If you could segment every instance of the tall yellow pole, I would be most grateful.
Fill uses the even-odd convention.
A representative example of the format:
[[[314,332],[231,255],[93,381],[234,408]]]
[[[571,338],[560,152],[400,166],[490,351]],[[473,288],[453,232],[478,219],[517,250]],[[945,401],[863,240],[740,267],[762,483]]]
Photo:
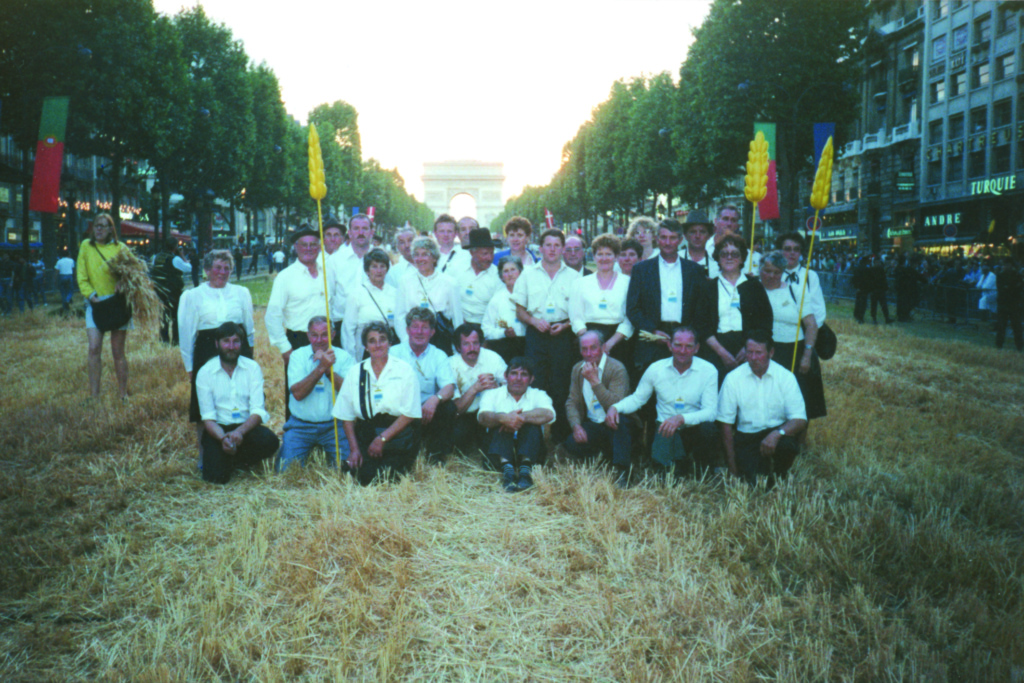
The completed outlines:
[[[328,331],[328,341],[329,347],[333,345],[332,340],[333,328],[330,311],[330,302],[326,263],[326,253],[324,245],[322,211],[322,200],[326,195],[325,175],[319,138],[315,125],[310,122],[308,148],[308,164],[310,183],[310,195],[317,202],[321,263],[321,274],[324,286],[325,302],[325,309]],[[335,453],[340,456],[340,444],[336,419],[332,419],[334,431]],[[331,386],[332,406],[336,400],[336,388],[334,380],[334,371],[332,366],[329,373]],[[338,462],[339,470],[342,463]]]

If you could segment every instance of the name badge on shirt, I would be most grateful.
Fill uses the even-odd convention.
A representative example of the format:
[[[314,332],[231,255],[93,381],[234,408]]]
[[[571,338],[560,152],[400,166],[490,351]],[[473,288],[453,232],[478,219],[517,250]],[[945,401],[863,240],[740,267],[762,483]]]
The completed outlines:
[[[734,298],[729,305],[733,308],[738,309],[740,308],[740,304],[739,300]]]
[[[675,303],[678,301],[678,297],[677,293],[673,290],[669,291],[667,299],[669,303]]]
[[[235,424],[243,422],[243,415],[241,410],[237,409],[232,411],[231,415],[232,423]]]
[[[553,316],[555,313],[555,308],[553,304],[549,304],[546,309],[546,314],[549,315]]]
[[[387,318],[389,322],[393,322],[394,318],[394,314],[393,312],[389,310],[386,315]]]
[[[601,310],[607,310],[608,306],[607,302],[603,297],[598,304],[598,309]]]
[[[425,300],[422,300],[420,306],[418,307],[423,308],[428,308],[429,306],[429,302]]]
[[[472,297],[474,292],[472,286],[468,286],[466,289],[466,296],[468,297]]]
[[[686,404],[681,398],[677,398],[674,402],[674,409],[677,413],[681,413],[685,408]]]
[[[603,409],[599,401],[595,400],[593,403],[592,408],[593,412],[598,412],[602,410]]]
[[[326,390],[326,385],[322,382],[318,382],[314,387],[314,391],[322,393]]]

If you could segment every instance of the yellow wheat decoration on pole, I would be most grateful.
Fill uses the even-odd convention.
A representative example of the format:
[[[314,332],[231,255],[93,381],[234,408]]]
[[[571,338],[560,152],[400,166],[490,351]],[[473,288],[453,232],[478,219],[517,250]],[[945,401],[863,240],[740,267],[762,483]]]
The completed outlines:
[[[753,212],[750,245],[750,256],[748,266],[748,272],[753,272],[754,234],[756,226],[757,205],[767,196],[767,176],[769,164],[768,143],[762,131],[758,131],[754,140],[751,141],[746,168],[745,185],[744,192],[746,199],[753,204]]]
[[[329,347],[333,346],[332,339],[333,327],[330,312],[330,303],[328,291],[326,260],[323,232],[322,207],[321,203],[326,195],[326,187],[321,148],[318,134],[315,125],[310,122],[308,145],[308,164],[310,184],[310,196],[317,202],[321,263],[321,273],[324,285],[326,317],[327,321]],[[334,431],[335,449],[336,457],[340,457],[340,446],[338,433],[337,420],[332,418]],[[336,389],[334,381],[333,365],[329,370],[332,398],[332,407],[336,399]],[[338,462],[338,466],[340,471],[342,463]]]
[[[816,173],[810,199],[811,206],[815,209],[814,221],[811,234],[800,300],[793,357],[791,368],[791,372],[795,372],[796,363],[799,347],[799,339],[802,321],[802,314],[809,275],[809,271],[816,233],[818,228],[820,211],[827,206],[831,190],[831,186],[833,159],[833,141],[830,135],[823,149]]]

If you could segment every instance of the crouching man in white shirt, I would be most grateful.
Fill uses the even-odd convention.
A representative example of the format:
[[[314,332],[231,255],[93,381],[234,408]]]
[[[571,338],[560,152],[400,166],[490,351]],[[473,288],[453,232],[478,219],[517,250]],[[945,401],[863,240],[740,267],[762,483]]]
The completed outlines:
[[[532,363],[527,357],[516,357],[511,360],[505,373],[506,386],[487,391],[482,395],[478,417],[479,424],[488,429],[486,455],[491,466],[503,473],[503,488],[509,493],[524,490],[533,486],[532,467],[544,453],[542,427],[555,421],[555,412],[550,396],[543,391],[531,387],[534,377]]]
[[[724,380],[719,396],[718,415],[728,467],[732,473],[754,485],[758,476],[767,476],[770,488],[776,478],[784,478],[800,450],[797,435],[807,427],[805,404],[795,376],[783,367],[771,360],[774,351],[772,338],[768,332],[752,330],[746,343],[746,362],[729,373]]]

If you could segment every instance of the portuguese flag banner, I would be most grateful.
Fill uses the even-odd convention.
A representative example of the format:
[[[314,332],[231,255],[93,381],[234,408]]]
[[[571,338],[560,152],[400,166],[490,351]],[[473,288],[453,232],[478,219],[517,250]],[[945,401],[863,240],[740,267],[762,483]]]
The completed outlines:
[[[32,186],[29,202],[29,209],[36,212],[57,213],[59,206],[59,189],[62,166],[65,133],[69,102],[69,97],[44,97],[35,161]]]
[[[769,165],[767,179],[767,193],[764,199],[758,205],[759,213],[761,220],[776,219],[780,217],[777,182],[776,151],[776,123],[754,122],[754,135],[761,131],[768,144]]]

